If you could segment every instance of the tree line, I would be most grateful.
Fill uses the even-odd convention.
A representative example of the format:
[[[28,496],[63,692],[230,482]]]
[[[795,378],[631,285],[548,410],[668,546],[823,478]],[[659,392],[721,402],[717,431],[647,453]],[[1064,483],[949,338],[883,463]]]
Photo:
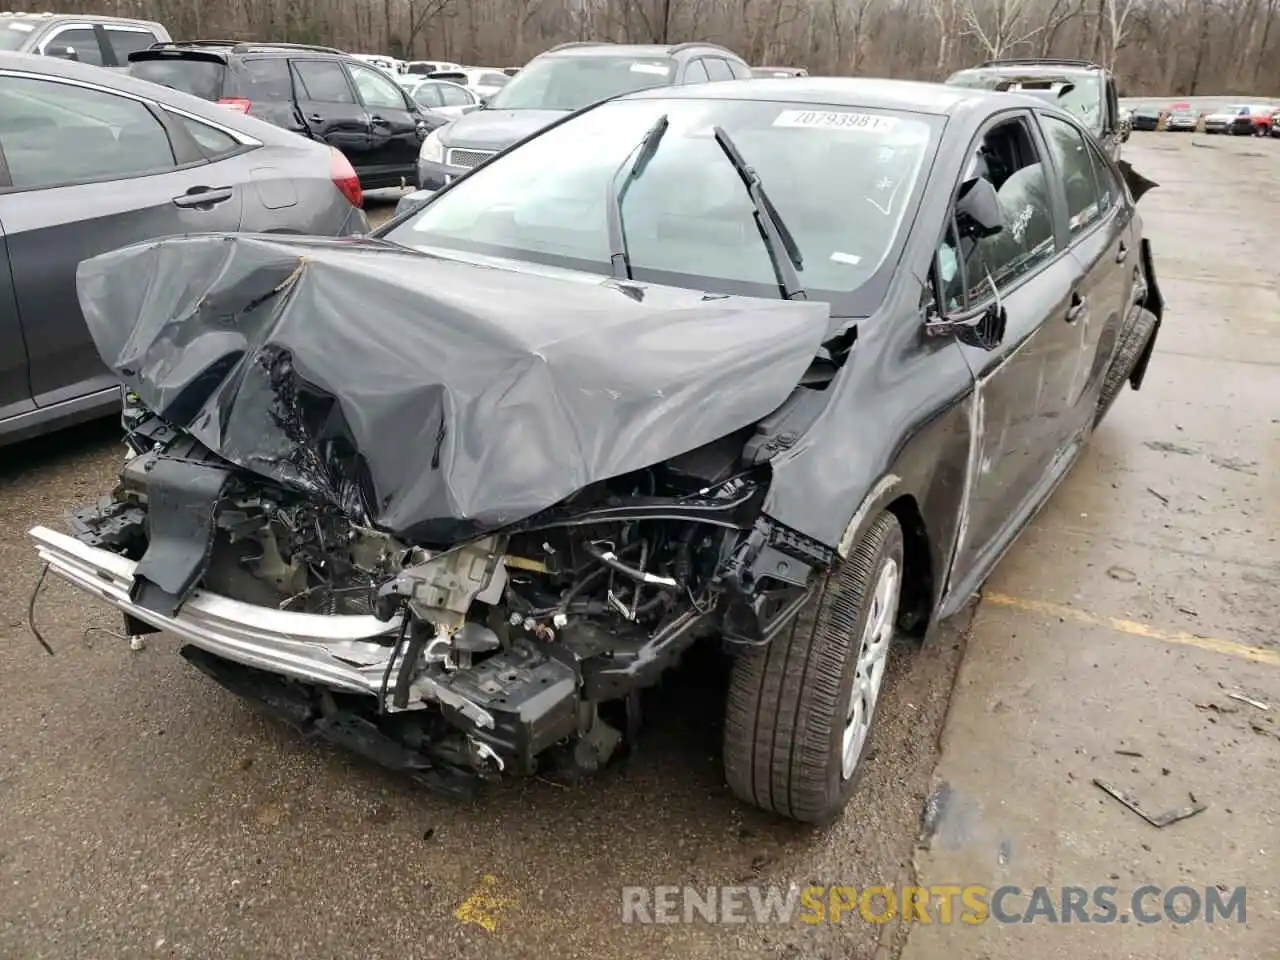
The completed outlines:
[[[989,58],[1019,56],[1083,57],[1105,63],[1117,73],[1122,95],[1280,95],[1280,31],[1275,24],[1278,0],[59,0],[50,4],[17,2],[8,9],[141,16],[163,22],[175,38],[254,39],[322,44],[359,52],[497,66],[519,65],[555,43],[586,39],[636,43],[707,40],[726,45],[755,65],[803,66],[814,74],[940,79],[957,69]]]

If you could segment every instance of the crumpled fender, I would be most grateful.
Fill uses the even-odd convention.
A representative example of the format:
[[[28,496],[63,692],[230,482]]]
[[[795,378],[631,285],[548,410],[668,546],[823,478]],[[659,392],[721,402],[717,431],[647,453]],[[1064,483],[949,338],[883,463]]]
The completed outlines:
[[[1118,165],[1122,175],[1135,203],[1148,191],[1159,186],[1159,184],[1137,173],[1127,161],[1119,160]]]

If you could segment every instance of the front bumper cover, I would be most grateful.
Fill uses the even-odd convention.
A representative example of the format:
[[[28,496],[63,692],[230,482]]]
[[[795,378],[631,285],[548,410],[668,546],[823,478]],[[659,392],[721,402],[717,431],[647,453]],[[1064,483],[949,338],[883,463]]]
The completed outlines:
[[[302,681],[378,698],[384,684],[383,674],[392,648],[386,638],[400,632],[399,616],[387,623],[369,615],[320,615],[277,610],[246,603],[196,588],[177,613],[168,616],[134,603],[129,597],[137,564],[125,557],[84,544],[74,538],[39,525],[29,532],[50,572],[103,599],[138,621],[171,633],[194,646],[232,661]],[[389,687],[394,688],[399,666],[391,674]]]

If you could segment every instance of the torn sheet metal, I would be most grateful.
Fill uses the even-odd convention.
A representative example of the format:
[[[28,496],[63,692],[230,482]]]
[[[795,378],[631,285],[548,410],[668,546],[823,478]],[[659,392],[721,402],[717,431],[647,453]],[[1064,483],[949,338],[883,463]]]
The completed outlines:
[[[704,296],[696,291],[650,286],[631,296],[606,279],[588,283],[463,263],[379,243],[226,235],[174,237],[128,247],[83,262],[78,271],[78,293],[90,331],[103,360],[148,407],[233,463],[294,489],[333,502],[350,516],[419,543],[444,543],[528,517],[592,483],[663,461],[757,421],[781,405],[799,381],[829,330],[826,303]]]

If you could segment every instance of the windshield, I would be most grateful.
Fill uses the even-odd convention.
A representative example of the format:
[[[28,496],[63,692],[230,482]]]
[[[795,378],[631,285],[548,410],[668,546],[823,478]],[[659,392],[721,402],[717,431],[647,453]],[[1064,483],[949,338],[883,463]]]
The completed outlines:
[[[747,163],[755,168],[804,261],[799,279],[811,298],[828,300],[853,292],[868,280],[886,259],[913,204],[942,121],[934,117],[761,101],[641,99],[609,102],[552,129],[467,175],[385,236],[408,247],[453,249],[483,256],[504,257],[611,275],[608,223],[609,192],[614,175],[661,115],[670,122],[653,156],[624,196],[621,213],[633,278],[719,292],[778,297],[776,270],[760,234],[744,183],[714,138],[713,127],[724,127]]]
[[[664,58],[632,58],[617,56],[574,56],[549,57],[532,62],[494,94],[488,106],[496,110],[532,109],[573,111],[597,101],[628,92],[670,84],[673,78],[674,62]]]
[[[13,20],[5,23],[5,29],[0,30],[0,50],[15,51],[20,49],[27,41],[35,28],[31,22],[24,20]]]
[[[1095,74],[1082,74],[1070,77],[1037,75],[1015,76],[1006,71],[992,70],[965,70],[947,79],[948,84],[972,88],[1011,91],[1049,90],[1062,91],[1069,83],[1073,88],[1057,96],[1056,105],[1074,116],[1084,125],[1096,133],[1102,130],[1102,84]]]

